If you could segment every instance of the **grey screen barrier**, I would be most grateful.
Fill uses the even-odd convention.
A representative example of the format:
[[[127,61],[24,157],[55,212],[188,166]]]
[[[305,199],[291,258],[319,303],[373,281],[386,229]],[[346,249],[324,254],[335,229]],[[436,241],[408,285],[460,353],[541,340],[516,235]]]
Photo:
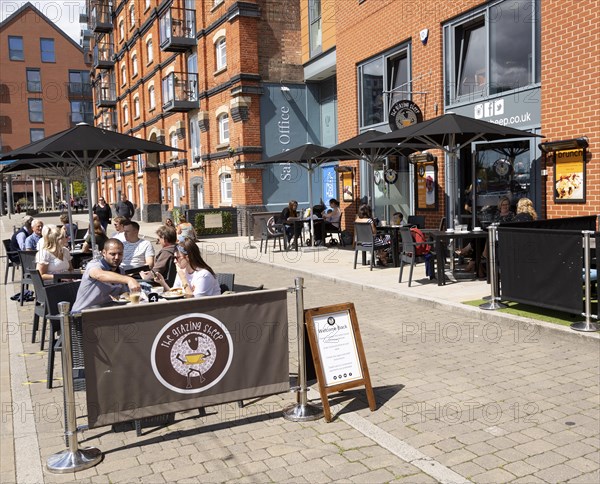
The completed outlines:
[[[520,222],[505,224],[508,226],[523,228],[551,229],[556,230],[585,230],[596,231],[596,224],[597,216],[591,215],[592,216],[570,217],[554,219],[539,220],[527,222]]]
[[[289,366],[287,300],[286,288],[222,296],[143,304],[87,311],[82,312],[82,334],[85,369],[88,424],[91,428],[164,414],[289,391]]]
[[[252,214],[252,235],[254,240],[261,240],[262,229],[261,220],[263,219],[267,220],[273,216],[276,218],[280,215],[281,212],[256,212]]]
[[[582,281],[583,265],[582,233],[578,231],[567,231],[512,227],[508,226],[498,226],[498,259],[500,271],[501,291],[502,299],[581,315],[583,309],[583,285]]]

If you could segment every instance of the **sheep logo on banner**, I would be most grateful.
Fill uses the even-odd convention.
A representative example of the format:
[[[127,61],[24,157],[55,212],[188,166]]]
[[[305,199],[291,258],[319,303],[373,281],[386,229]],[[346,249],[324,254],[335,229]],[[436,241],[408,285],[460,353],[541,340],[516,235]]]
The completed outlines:
[[[230,367],[233,356],[233,346],[231,336],[224,324],[210,315],[198,313],[194,313],[177,317],[165,324],[154,340],[151,352],[151,364],[156,378],[166,387],[178,393],[190,394],[203,392],[217,384],[225,375]]]

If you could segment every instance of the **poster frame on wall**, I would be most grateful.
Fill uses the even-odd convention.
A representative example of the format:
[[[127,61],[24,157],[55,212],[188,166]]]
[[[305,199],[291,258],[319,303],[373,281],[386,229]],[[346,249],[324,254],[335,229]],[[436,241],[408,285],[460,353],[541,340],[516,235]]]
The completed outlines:
[[[415,208],[420,211],[425,210],[434,211],[438,210],[439,199],[438,194],[438,171],[437,158],[432,161],[424,162],[419,162],[414,165],[414,198]],[[424,182],[425,175],[431,175],[433,179],[433,190],[432,195],[434,200],[433,204],[426,204],[426,193],[422,193],[426,188]]]
[[[586,203],[587,180],[586,179],[586,148],[571,150],[562,150],[554,152],[554,177],[552,189],[553,191],[553,201],[557,204],[567,204]],[[578,192],[582,196],[572,196],[568,195],[560,196],[559,190],[568,190],[574,182],[571,178],[575,175],[580,178],[578,187],[574,191],[574,195]],[[564,181],[564,185],[559,187],[559,182]],[[573,152],[582,152],[580,156]]]

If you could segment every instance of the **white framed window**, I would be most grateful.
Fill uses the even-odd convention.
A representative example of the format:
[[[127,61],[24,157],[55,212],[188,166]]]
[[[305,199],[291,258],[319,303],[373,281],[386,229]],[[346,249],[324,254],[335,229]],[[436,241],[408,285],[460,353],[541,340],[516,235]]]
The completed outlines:
[[[138,75],[138,69],[137,54],[133,54],[132,59],[131,57],[132,65],[132,77],[134,77]]]
[[[227,64],[226,43],[226,37],[222,37],[217,40],[215,44],[216,66],[216,70],[218,71],[222,69],[226,68]]]
[[[129,13],[130,25],[130,29],[134,28],[136,23],[135,10],[135,6],[132,2],[129,7]]]
[[[126,85],[127,81],[127,77],[126,68],[125,64],[122,64],[121,67],[121,85],[124,86]]]
[[[189,123],[190,145],[192,153],[192,163],[196,164],[200,163],[201,151],[201,144],[199,128],[198,123],[198,119],[195,117],[191,117]]]
[[[311,57],[316,55],[322,52],[322,21],[321,0],[309,0],[308,4],[309,20],[309,44]]]
[[[146,44],[147,64],[149,64],[153,62],[153,44],[152,39],[149,39]]]
[[[121,19],[119,22],[119,27],[118,25],[119,31],[119,40],[122,41],[123,41],[125,37],[124,26],[124,21]]]
[[[156,106],[155,91],[155,89],[153,85],[148,88],[149,109],[150,110],[154,110]]]
[[[133,102],[134,110],[134,119],[136,119],[140,117],[140,102],[139,97],[135,97]]]
[[[232,182],[231,173],[227,172],[222,172],[219,177],[220,194],[221,204],[224,205],[231,205],[232,201]]]
[[[224,113],[219,115],[218,119],[219,139],[219,144],[224,144],[229,143],[230,136],[229,131],[229,118],[228,114]]]
[[[129,120],[129,112],[128,107],[129,106],[125,105],[123,107],[123,123],[124,125],[128,124]]]
[[[170,134],[169,140],[170,142],[170,146],[174,148],[178,148],[178,138],[177,134],[175,130],[173,130]],[[178,158],[179,151],[172,151],[171,154],[171,158],[176,159],[174,158]]]
[[[151,4],[151,0],[145,0],[144,4],[145,6],[145,10],[148,10],[150,8]]]
[[[138,154],[136,158],[137,158],[137,171],[138,177],[144,176],[143,175],[143,171],[145,167],[145,164],[144,155],[140,154]]]

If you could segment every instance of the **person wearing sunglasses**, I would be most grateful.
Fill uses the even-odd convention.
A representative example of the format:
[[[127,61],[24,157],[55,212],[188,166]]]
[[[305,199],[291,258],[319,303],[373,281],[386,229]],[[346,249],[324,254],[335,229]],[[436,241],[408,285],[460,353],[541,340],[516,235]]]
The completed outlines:
[[[175,262],[177,269],[177,273],[172,288],[167,284],[162,274],[152,271],[154,277],[154,281],[160,284],[166,291],[177,288],[182,288],[186,295],[196,297],[221,295],[221,289],[213,269],[204,261],[196,244],[191,238],[186,238],[176,245],[175,258]]]

